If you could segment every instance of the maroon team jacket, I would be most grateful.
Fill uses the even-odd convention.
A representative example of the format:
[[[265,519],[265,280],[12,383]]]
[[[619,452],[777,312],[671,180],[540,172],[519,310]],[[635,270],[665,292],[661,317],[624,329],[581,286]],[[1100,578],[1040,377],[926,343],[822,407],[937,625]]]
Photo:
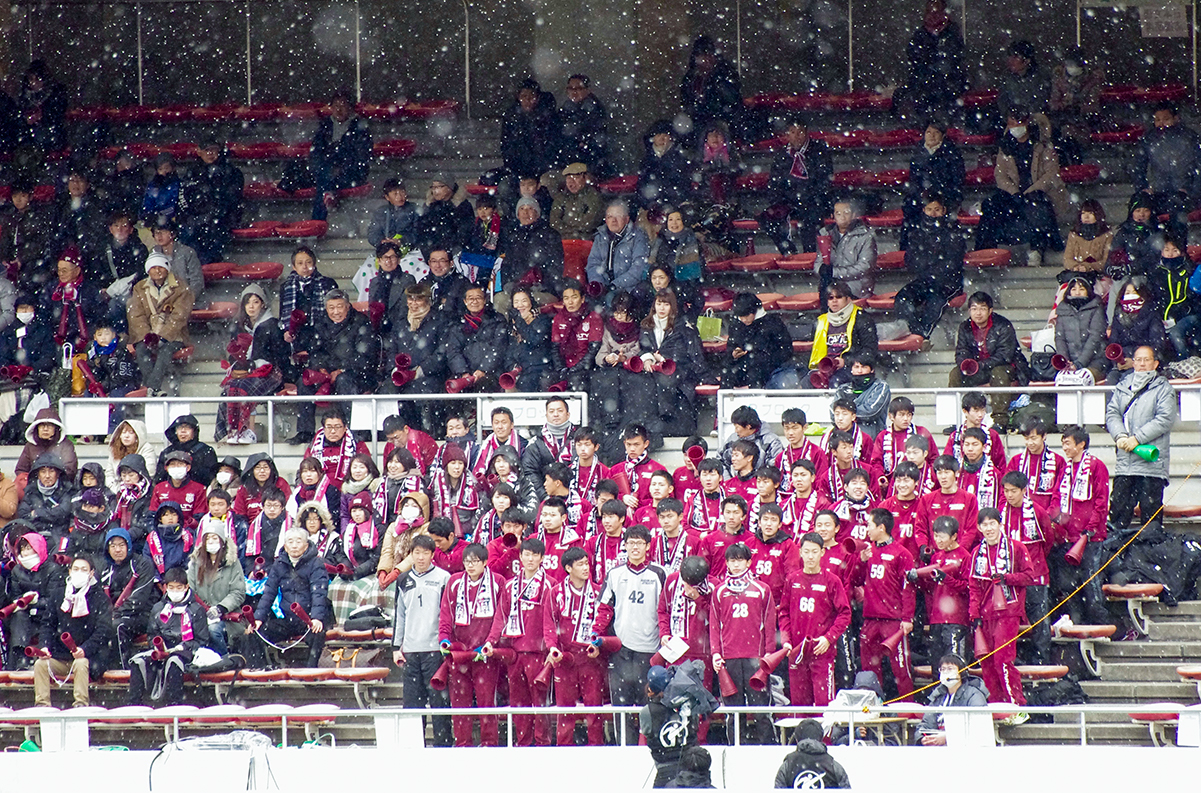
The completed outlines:
[[[855,585],[864,587],[863,618],[868,619],[895,620],[905,622],[913,622],[915,607],[915,590],[907,583],[907,572],[914,567],[913,558],[900,542],[894,541],[886,545],[872,546],[870,558],[858,566],[854,578]]]
[[[673,572],[666,579],[658,604],[658,623],[661,637],[676,636],[687,641],[689,648],[684,657],[704,659],[708,664],[710,657],[708,623],[711,597],[707,581],[697,588],[698,596],[695,600],[687,598],[684,592],[684,584],[678,572]]]
[[[448,582],[443,592],[439,624],[439,640],[460,643],[467,649],[474,649],[488,642],[497,643],[504,628],[508,612],[508,590],[505,579],[486,569],[478,581],[472,583],[465,572],[453,575]],[[491,582],[494,601],[491,616],[475,616],[479,606],[478,600],[482,585],[486,579]],[[466,587],[467,624],[459,624],[456,620],[456,606],[459,594]]]
[[[798,569],[790,574],[786,582],[779,612],[779,625],[782,642],[798,647],[805,638],[814,640],[824,636],[832,647],[850,625],[851,610],[845,589],[837,575],[826,571],[810,574]]]
[[[727,576],[716,588],[710,600],[709,629],[711,653],[721,655],[723,659],[760,658],[776,649],[776,607],[769,588],[755,578],[749,571],[738,577]]]

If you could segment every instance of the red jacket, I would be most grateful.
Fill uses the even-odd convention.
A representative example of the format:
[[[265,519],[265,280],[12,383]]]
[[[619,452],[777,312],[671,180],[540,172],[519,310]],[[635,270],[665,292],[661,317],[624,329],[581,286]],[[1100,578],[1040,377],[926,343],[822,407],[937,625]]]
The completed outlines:
[[[588,580],[583,590],[576,590],[567,579],[552,588],[551,598],[544,611],[544,619],[554,635],[553,641],[548,637],[548,645],[566,652],[586,652],[596,615],[596,610],[600,592],[600,588]]]
[[[961,545],[950,551],[933,550],[930,564],[937,566],[947,574],[941,583],[935,583],[932,575],[926,574],[919,577],[917,586],[924,592],[928,624],[945,624],[966,625],[970,622],[969,611],[968,580],[971,552]]]
[[[584,543],[578,536],[565,540],[567,526],[559,532],[555,533],[540,532],[539,536],[545,544],[546,548],[542,564],[542,568],[553,583],[559,583],[567,578],[567,572],[561,564],[561,558],[566,551],[573,547],[583,547]]]
[[[594,457],[592,465],[587,468],[578,468],[574,481],[571,485],[571,489],[577,494],[581,501],[593,504],[596,499],[596,487],[600,481],[611,477],[610,469]]]
[[[624,460],[609,468],[610,475],[618,484],[619,491],[623,494],[632,494],[636,496],[639,502],[639,506],[650,503],[649,484],[650,477],[657,471],[667,469],[663,465],[649,456],[633,468],[633,477],[627,473],[627,461]]]
[[[1059,507],[1059,487],[1066,463],[1065,457],[1045,447],[1041,459],[1035,459],[1026,450],[1016,455],[1009,460],[1008,471],[1020,471],[1028,476],[1029,482],[1028,493],[1033,501],[1051,516],[1057,515]]]
[[[693,555],[699,555],[701,539],[698,533],[681,527],[681,531],[675,539],[667,537],[661,529],[653,532],[649,556],[652,562],[662,567],[669,573],[678,571],[684,559]]]
[[[674,492],[674,497],[686,504],[694,494],[702,490],[698,474],[686,466],[680,466],[673,472]]]
[[[782,642],[798,647],[803,640],[825,637],[832,647],[850,625],[851,613],[848,597],[842,582],[836,574],[824,571],[810,575],[801,570],[795,570],[787,578],[779,611],[779,625]]]
[[[199,516],[208,512],[205,486],[186,478],[181,486],[175,487],[170,480],[156,484],[153,489],[149,507],[149,511],[152,516],[161,504],[167,501],[173,501],[179,504],[182,512],[180,521],[185,528],[191,529],[196,527]]]
[[[998,508],[1003,501],[1003,487],[1001,480],[1005,473],[1004,468],[994,465],[987,457],[983,457],[978,461],[979,466],[969,471],[970,462],[965,461],[959,473],[958,482],[960,488],[973,495],[976,499],[978,509],[989,508]],[[987,491],[985,476],[985,470],[991,466],[991,496]]]
[[[1084,457],[1079,463],[1065,464],[1064,478],[1068,480],[1065,485],[1061,480],[1060,500],[1060,522],[1066,526],[1066,540],[1073,543],[1084,533],[1092,531],[1091,542],[1103,542],[1107,536],[1107,521],[1110,490],[1109,472],[1101,460],[1085,452],[1091,458],[1086,490],[1079,490],[1086,483],[1077,481],[1080,476]],[[1064,486],[1068,492],[1063,494]]]
[[[439,624],[439,641],[449,641],[462,644],[466,649],[473,650],[488,642],[496,643],[500,637],[508,615],[508,589],[505,585],[505,579],[486,569],[478,581],[472,583],[465,572],[452,575],[443,592]],[[475,611],[480,588],[486,580],[491,584],[494,601],[491,616],[476,616]],[[456,608],[460,591],[465,591],[466,619],[456,620]]]
[[[894,518],[893,537],[902,544],[914,559],[918,558],[920,547],[932,545],[929,536],[918,536],[916,532],[917,515],[920,499],[916,498],[907,501],[903,501],[894,496],[880,503],[877,507],[889,510]]]
[[[723,521],[721,503],[725,496],[725,490],[719,487],[718,491],[713,494],[707,494],[702,491],[697,491],[689,500],[684,501],[685,513],[683,519],[685,527],[703,535],[718,530]]]
[[[724,480],[722,486],[727,495],[740,495],[747,501],[748,505],[754,500],[758,499],[757,483],[757,479],[753,472],[748,477],[742,478],[736,474]]]
[[[971,619],[995,619],[1005,617],[1025,619],[1025,587],[1033,583],[1032,566],[1024,544],[1011,542],[1002,535],[1002,541],[993,547],[982,541],[973,554],[969,571],[970,615]],[[1007,547],[1012,555],[1011,572],[1004,573],[1001,580],[993,580],[994,572],[998,570],[997,553],[1003,547]]]
[[[510,547],[504,544],[504,536],[503,534],[488,543],[486,547],[488,553],[487,568],[507,579],[520,573],[520,539],[516,545]]]
[[[856,421],[851,431],[855,441],[855,446],[853,464],[867,471],[869,464],[874,442],[873,436],[862,429]],[[831,427],[825,431],[820,440],[820,446],[827,456],[827,465],[834,466],[834,451],[829,448],[829,436],[836,427]]]
[[[443,569],[453,574],[464,572],[463,555],[468,543],[462,540],[455,538],[449,551],[444,551],[440,549],[435,550],[434,559],[434,564]]]
[[[775,602],[768,587],[756,579],[749,570],[738,578],[726,577],[716,588],[710,600],[709,628],[711,653],[724,659],[747,658],[760,658],[776,649],[775,639],[777,618]]]
[[[979,540],[977,524],[978,505],[975,497],[960,486],[955,493],[948,495],[939,490],[921,497],[914,529],[915,537],[927,537],[927,543],[932,535],[932,525],[935,518],[946,515],[955,518],[959,525],[957,538],[959,544],[969,549],[974,548]]]
[[[1030,558],[1034,585],[1047,585],[1049,573],[1047,558],[1048,549],[1061,541],[1061,528],[1052,522],[1045,511],[1028,496],[1027,503],[1030,509],[1030,515],[1025,512],[1026,503],[1022,507],[1014,508],[1005,503],[1001,512],[1003,530],[1011,540],[1024,545]]]
[[[558,346],[563,365],[569,368],[574,366],[587,354],[590,343],[601,343],[605,324],[599,314],[584,307],[574,316],[564,308],[559,310],[552,318],[551,341]]]
[[[423,476],[427,473],[429,466],[438,455],[438,444],[429,434],[413,427],[409,427],[407,440],[405,446],[412,453]],[[383,460],[386,461],[387,457],[396,446],[389,442],[385,444]],[[381,465],[381,470],[387,466]],[[366,452],[365,446],[362,451]]]
[[[831,508],[839,517],[840,525],[836,538],[840,542],[850,537],[862,542],[867,542],[867,521],[873,506],[873,497],[869,494],[863,502],[854,502],[845,497],[837,500]]]
[[[913,556],[898,542],[894,541],[886,545],[872,545],[870,558],[857,567],[854,579],[855,585],[864,587],[864,600],[863,615],[864,619],[898,620],[904,622],[913,622],[915,608],[915,589],[908,583],[907,574],[914,566]]]
[[[850,599],[855,573],[861,563],[858,552],[848,551],[841,543],[837,542],[832,546],[825,548],[822,559],[822,570],[838,576]]]
[[[709,562],[710,568],[709,578],[715,586],[727,577],[728,571],[725,556],[726,548],[739,542],[748,543],[753,534],[744,528],[735,535],[728,534],[723,526],[705,536],[700,544],[699,555],[703,556]]]
[[[611,570],[625,563],[626,555],[623,536],[610,537],[603,533],[599,533],[585,541],[584,548],[588,557],[593,581],[598,585],[602,584]]]
[[[985,454],[991,458],[994,464],[1004,472],[1006,466],[1005,449],[1003,441],[996,428],[989,428],[986,433]],[[951,435],[944,447],[943,454],[954,456],[962,464],[964,458],[961,447],[963,427],[959,426]]]
[[[830,508],[831,503],[816,487],[811,490],[810,494],[803,499],[794,492],[788,495],[781,503],[781,508],[784,514],[783,524],[798,539],[806,533],[813,531],[817,512]]]
[[[938,453],[936,444],[930,432],[924,427],[911,425],[910,430],[903,432],[887,429],[874,439],[868,470],[874,483],[878,483],[879,477],[887,477],[890,481],[898,463],[905,462],[905,441],[913,434],[927,439],[928,443],[927,461],[932,461]],[[886,437],[891,437],[891,447],[887,460],[884,447]]]
[[[653,531],[659,528],[659,523],[657,509],[652,503],[648,503],[639,507],[634,511],[633,518],[630,525],[642,525]]]
[[[770,541],[763,540],[759,533],[752,533],[746,542],[753,554],[751,565],[752,571],[758,579],[769,587],[776,602],[780,602],[786,580],[790,574],[800,568],[799,549],[793,538],[781,532],[777,532]]]
[[[252,494],[244,483],[236,493],[231,511],[247,518],[248,523],[253,522],[262,509],[262,489]],[[291,496],[291,489],[283,477],[278,477],[274,486],[282,492],[286,501]]]
[[[658,604],[658,620],[661,637],[676,636],[685,640],[690,646],[684,657],[709,660],[711,656],[708,631],[711,591],[707,583],[697,588],[698,596],[694,601],[684,594],[684,584],[678,572],[673,572],[667,577]]]
[[[545,653],[548,647],[553,646],[556,640],[556,632],[553,620],[545,619],[549,610],[553,583],[546,574],[531,580],[524,579],[523,573],[519,573],[503,585],[508,589],[507,597],[509,608],[501,635],[507,645],[519,652]],[[515,587],[518,594],[514,598]],[[519,612],[520,620],[515,619]]]

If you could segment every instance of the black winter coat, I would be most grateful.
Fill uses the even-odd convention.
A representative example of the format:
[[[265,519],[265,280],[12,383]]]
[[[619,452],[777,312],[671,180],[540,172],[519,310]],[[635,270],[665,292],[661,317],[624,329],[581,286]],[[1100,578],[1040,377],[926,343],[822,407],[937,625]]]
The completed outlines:
[[[200,219],[218,224],[224,229],[236,228],[241,219],[244,179],[242,171],[231,164],[223,152],[212,165],[199,164],[191,168],[182,181],[180,196],[180,211],[185,224]]]
[[[45,208],[29,205],[24,212],[19,212],[10,204],[0,214],[0,260],[6,262],[17,260],[22,263],[22,276],[28,270],[40,267],[44,258],[53,255],[49,251],[55,232],[55,214],[52,208]]]
[[[72,519],[72,499],[75,494],[74,488],[61,470],[58,485],[54,493],[48,496],[42,494],[37,484],[36,474],[31,473],[30,481],[18,508],[18,517],[33,524],[39,532],[48,538],[58,538],[66,534]]]
[[[910,232],[905,257],[906,269],[917,278],[930,280],[943,289],[944,296],[951,297],[963,292],[963,264],[966,251],[966,238],[957,220],[948,216],[936,219],[928,217],[923,214],[920,221]]]
[[[774,787],[778,789],[793,789],[799,787],[796,780],[804,774],[807,781],[805,787],[815,789],[850,789],[851,785],[847,775],[841,765],[830,756],[824,744],[816,740],[804,739],[797,744],[797,748],[785,757],[776,775]]]
[[[176,605],[165,597],[153,606],[147,623],[147,637],[152,643],[155,637],[161,637],[165,646],[168,651],[180,648],[175,654],[180,656],[185,665],[191,663],[196,650],[209,645],[211,636],[209,630],[205,607],[196,601],[194,595],[189,591],[188,597]],[[179,606],[185,607],[191,623],[192,639],[184,640],[182,629],[182,615],[169,612]],[[164,611],[168,611],[168,618],[165,623],[162,618]]]
[[[66,335],[65,340],[74,342],[80,334],[78,319],[73,303],[69,306],[53,296],[59,284],[56,278],[51,280],[42,287],[36,316],[47,326],[53,336],[57,337],[63,312],[66,308],[68,314],[65,329]],[[84,341],[89,344],[92,340],[92,333],[97,323],[101,321],[106,311],[106,304],[101,298],[97,286],[85,277],[78,287],[79,301],[87,331]]]
[[[805,149],[805,160],[808,178],[800,179],[790,175],[794,164],[795,153],[787,147],[780,151],[772,161],[769,178],[769,192],[773,203],[808,207],[814,211],[826,211],[832,184],[833,166],[829,147],[822,141],[810,138]]]
[[[510,337],[504,367],[505,371],[520,367],[524,373],[533,370],[543,370],[550,366],[553,356],[551,338],[552,320],[547,314],[535,313],[532,323],[527,323],[518,316],[510,317]]]
[[[704,360],[703,349],[698,333],[693,327],[681,319],[677,319],[676,324],[664,337],[661,345],[656,344],[654,331],[644,328],[640,332],[640,346],[643,353],[658,352],[666,359],[676,362],[676,374],[691,402],[694,397],[692,390],[708,372],[708,368]]]
[[[366,121],[359,117],[352,117],[349,126],[335,144],[333,140],[333,118],[326,117],[321,120],[312,140],[310,162],[319,167],[324,166],[341,169],[341,176],[335,179],[337,186],[346,187],[364,183],[369,173],[372,153],[372,137]]]
[[[465,200],[457,204],[451,199],[427,203],[426,212],[417,219],[417,238],[423,252],[427,257],[431,250],[438,249],[453,250],[466,242],[474,220],[474,212],[470,203]]]
[[[639,203],[646,207],[669,204],[676,206],[689,197],[692,190],[691,174],[693,169],[690,162],[679,143],[675,144],[661,156],[655,156],[648,139],[645,153],[639,168],[638,191]]]
[[[540,217],[528,226],[515,225],[502,238],[502,252],[505,256],[504,273],[505,283],[518,283],[532,269],[539,270],[538,282],[548,291],[558,294],[563,278],[563,250],[561,235],[551,227],[544,218]]]
[[[64,194],[60,197],[56,205],[56,216],[55,227],[58,235],[54,241],[55,248],[48,252],[50,257],[58,256],[64,248],[72,244],[78,246],[86,257],[94,254],[103,249],[108,236],[106,216],[99,200],[89,192],[83,196],[79,208],[72,209],[70,195]]]
[[[291,614],[291,605],[298,602],[312,619],[328,623],[330,614],[327,594],[329,581],[324,559],[318,555],[315,547],[311,544],[294,566],[285,549],[281,551],[269,568],[262,595],[255,612],[255,619],[266,622],[278,593],[282,610],[285,615]]]
[[[501,315],[488,306],[484,312],[481,326],[472,334],[467,333],[465,321],[460,320],[448,331],[443,342],[444,354],[451,377],[458,377],[478,370],[498,377],[506,355],[510,328]]]
[[[85,279],[106,288],[117,280],[133,275],[139,276],[134,283],[144,274],[148,250],[136,234],[131,234],[124,245],[118,247],[114,245],[110,236],[101,249],[87,259],[85,266]]]
[[[61,640],[61,633],[68,633],[89,661],[89,674],[94,679],[103,674],[104,669],[96,662],[114,635],[114,629],[111,604],[102,587],[97,583],[93,583],[86,596],[88,614],[80,617],[72,617],[70,613],[62,610],[61,606],[66,588],[65,576],[54,582],[48,597],[48,607],[44,613],[40,628],[40,640],[42,648],[48,648],[55,659],[69,662],[73,657]]]
[[[132,619],[135,623],[148,617],[153,603],[160,595],[160,591],[155,584],[156,572],[151,561],[144,556],[131,550],[125,560],[120,565],[116,564],[106,555],[104,559],[106,563],[101,569],[99,580],[114,605],[114,619]],[[119,608],[115,606],[134,574],[138,575],[129,595]]]
[[[950,139],[945,139],[932,155],[927,151],[924,145],[920,145],[909,166],[909,178],[904,189],[907,196],[918,198],[927,190],[933,190],[941,194],[948,208],[957,206],[962,199],[965,168],[963,156],[958,147]]]
[[[1017,337],[1012,323],[1005,317],[994,312],[991,316],[992,324],[985,337],[984,350],[987,354],[987,364],[991,367],[1006,365],[1011,367],[1016,363],[1019,353]],[[972,331],[973,321],[969,318],[960,324],[956,344],[956,365],[962,364],[966,360],[972,359],[979,360],[982,367],[986,364]]]
[[[58,365],[60,353],[54,342],[52,332],[47,321],[36,319],[26,328],[26,333],[23,338],[18,339],[17,332],[21,327],[19,322],[14,322],[0,334],[0,364],[15,364],[31,366],[37,372],[48,373]]]
[[[446,365],[441,345],[446,333],[448,320],[442,313],[431,310],[422,321],[417,330],[411,330],[407,318],[396,326],[392,335],[385,340],[385,353],[382,368],[385,377],[389,377],[395,366],[395,354],[402,353],[409,355],[414,367],[421,367],[423,376],[445,379]]]
[[[558,164],[561,146],[559,117],[554,96],[544,90],[532,111],[526,113],[517,102],[511,105],[503,120],[501,134],[501,153],[504,166],[516,176],[527,175],[538,176]]]
[[[412,274],[404,273],[398,268],[391,271],[377,270],[369,284],[368,295],[368,302],[382,304],[385,309],[379,329],[381,336],[386,337],[407,318],[407,298],[405,294],[406,288],[417,283]]]
[[[731,322],[727,347],[732,351],[738,348],[747,351],[747,355],[737,360],[730,359],[732,364],[744,366],[750,387],[763,387],[772,373],[793,359],[791,334],[784,321],[774,314],[767,314],[755,320],[748,326],[737,320]],[[855,325],[857,342],[859,336],[861,316]]]
[[[1143,225],[1137,224],[1132,220],[1128,220],[1119,226],[1113,237],[1107,266],[1113,268],[1115,277],[1120,278],[1127,274],[1149,276],[1158,265],[1164,243],[1165,231],[1164,227],[1154,222]]]
[[[200,440],[199,423],[193,415],[188,414],[178,417],[171,423],[164,433],[169,443],[160,454],[157,462],[155,482],[163,482],[168,480],[166,461],[166,455],[173,451],[183,451],[191,455],[191,466],[188,478],[207,488],[214,478],[218,469],[217,457],[213,448]],[[193,428],[193,439],[185,443],[180,443],[177,436],[177,428],[185,423]]]
[[[1139,311],[1130,325],[1124,324],[1118,316],[1110,322],[1108,343],[1115,343],[1122,346],[1125,357],[1132,358],[1138,347],[1146,345],[1161,353],[1167,349],[1167,338],[1161,317],[1156,314],[1154,307],[1149,304]]]
[[[379,362],[379,340],[369,320],[358,311],[350,310],[346,319],[341,323],[335,324],[324,311],[317,318],[299,347],[310,354],[305,366],[310,369],[343,370],[351,373],[369,390],[374,389]]]
[[[464,300],[465,295],[471,283],[466,277],[456,271],[452,270],[440,277],[431,274],[423,283],[428,283],[432,292],[431,307],[445,313],[446,316],[458,318],[465,309]]]
[[[111,395],[115,389],[135,389],[141,386],[142,377],[135,359],[126,346],[118,343],[112,353],[89,356],[88,362],[97,380],[104,389],[106,394]]]

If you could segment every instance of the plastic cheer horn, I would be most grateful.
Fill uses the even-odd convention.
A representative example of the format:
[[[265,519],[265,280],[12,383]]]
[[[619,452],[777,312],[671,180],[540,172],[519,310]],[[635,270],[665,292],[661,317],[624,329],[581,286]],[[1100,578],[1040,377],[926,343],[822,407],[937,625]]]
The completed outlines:
[[[828,388],[829,384],[829,375],[823,374],[819,370],[815,369],[809,372],[809,380],[811,388],[817,390],[824,390]]]
[[[155,636],[152,642],[152,649],[151,653],[153,660],[160,661],[165,659],[168,654],[166,650],[165,642],[161,636]]]
[[[518,535],[511,533],[505,533],[501,535],[502,544],[507,548],[515,548],[520,542]]]
[[[652,367],[655,372],[670,376],[676,371],[676,362],[670,359],[656,364]]]
[[[410,355],[404,353],[400,353],[395,356],[394,363],[396,369],[412,369],[412,360]]]
[[[447,689],[450,671],[452,663],[452,658],[448,655],[431,678],[430,685],[434,690],[443,691]]]
[[[645,367],[643,360],[639,357],[635,356],[625,361],[623,367],[629,371],[635,373],[640,373],[644,371]]]
[[[1156,446],[1149,444],[1140,444],[1134,448],[1133,453],[1148,462],[1157,462],[1160,452]]]
[[[445,384],[446,393],[460,393],[476,383],[477,379],[473,374],[469,374],[456,378],[448,379]]]
[[[605,285],[599,282],[591,281],[586,285],[586,295],[591,298],[596,299],[603,295],[605,291]]]
[[[1084,534],[1076,540],[1065,554],[1065,561],[1073,566],[1079,566],[1082,562],[1083,554],[1089,540],[1088,535]]]
[[[600,648],[602,652],[609,654],[615,653],[621,649],[622,645],[621,640],[615,636],[605,636],[600,638]]]
[[[395,387],[402,388],[410,382],[415,379],[415,373],[412,369],[404,368],[398,368],[393,371],[391,378]]]
[[[78,647],[72,636],[69,632],[62,632],[60,635],[60,640],[69,652],[73,654],[78,648]]]
[[[310,616],[301,604],[297,602],[293,602],[290,607],[291,612],[304,623],[307,627],[312,628],[313,622]]]
[[[290,313],[288,332],[294,335],[305,323],[307,319],[307,313],[301,309],[295,309]]]
[[[517,378],[521,371],[521,367],[517,367],[512,370],[501,374],[498,379],[501,389],[505,391],[512,391],[516,389],[517,382]]]
[[[506,665],[512,665],[516,660],[516,651],[511,648],[503,647],[501,648],[495,648],[488,660],[495,660]]]
[[[828,378],[837,368],[837,364],[833,357],[829,356],[826,356],[819,360],[816,369],[819,372]]]
[[[982,627],[977,627],[974,632],[974,651],[977,661],[991,652],[991,648],[987,638],[984,633]]]
[[[1051,366],[1057,371],[1063,371],[1068,367],[1069,363],[1068,359],[1062,355],[1057,353],[1051,356]]]
[[[1112,362],[1120,361],[1124,357],[1124,353],[1122,345],[1115,343],[1110,343],[1105,350],[1105,357]]]
[[[784,660],[788,654],[788,650],[781,648],[761,658],[759,662],[759,670],[753,674],[749,681],[750,689],[757,691],[763,691],[767,688],[770,675]]]
[[[895,654],[903,639],[905,634],[903,629],[898,629],[894,634],[884,639],[881,643],[888,651],[890,655]]]
[[[554,393],[566,392],[568,389],[568,381],[561,381],[548,386],[547,391]]]
[[[723,698],[736,696],[738,689],[724,664],[721,670],[717,674],[719,685],[720,693]]]
[[[694,465],[698,465],[705,458],[706,454],[705,450],[700,445],[695,445],[690,447],[685,451],[686,459]]]
[[[980,366],[978,361],[975,359],[965,359],[960,365],[960,370],[963,375],[968,377],[976,375],[979,371]]]
[[[0,609],[0,618],[8,618],[14,611],[21,610],[28,608],[34,600],[34,596],[31,594],[22,596],[8,605]]]

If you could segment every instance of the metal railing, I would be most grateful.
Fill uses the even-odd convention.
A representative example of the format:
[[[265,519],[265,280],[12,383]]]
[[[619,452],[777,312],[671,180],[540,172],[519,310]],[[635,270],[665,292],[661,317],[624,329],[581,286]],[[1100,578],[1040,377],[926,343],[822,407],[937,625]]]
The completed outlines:
[[[503,717],[507,727],[507,745],[512,747],[514,737],[513,716],[599,716],[613,721],[619,745],[628,745],[627,719],[619,717],[639,714],[640,706],[513,707],[409,709],[396,707],[314,710],[303,712],[287,706],[262,705],[242,715],[224,705],[219,713],[207,713],[205,708],[184,712],[179,707],[163,708],[161,715],[153,710],[141,716],[126,711],[109,714],[98,708],[65,710],[31,709],[37,712],[26,714],[20,711],[0,715],[0,724],[24,724],[40,722],[45,736],[47,727],[65,734],[69,726],[84,723],[97,726],[117,723],[125,727],[137,723],[157,727],[168,727],[177,741],[182,727],[226,724],[243,720],[259,729],[268,729],[267,721],[280,720],[281,744],[287,747],[287,729],[316,721],[335,722],[339,720],[370,719],[378,725],[388,723],[394,736],[404,721],[433,716],[477,718],[481,716]],[[770,716],[776,728],[775,721],[820,712],[821,716],[847,728],[852,736],[857,728],[907,722],[931,713],[993,719],[994,715],[1019,712],[1034,715],[1072,716],[1079,729],[1079,746],[1088,746],[1088,716],[1147,714],[1177,716],[1192,705],[1169,703],[1042,706],[1020,706],[1010,703],[993,703],[980,707],[934,707],[908,703],[900,703],[890,706],[861,707],[832,705],[824,707],[786,706],[721,706],[715,713],[730,716]],[[740,719],[734,718],[733,746],[742,746]],[[1097,725],[1113,723],[1096,721]]]
[[[399,403],[474,403],[477,415],[476,428],[477,440],[484,439],[485,421],[494,407],[505,406],[513,410],[515,426],[531,427],[540,426],[544,421],[546,400],[552,397],[565,399],[573,422],[582,425],[588,422],[588,393],[566,391],[562,392],[480,392],[453,394],[399,394],[263,396],[227,396],[103,398],[67,397],[60,400],[60,409],[67,434],[107,434],[108,411],[104,408],[113,405],[131,405],[162,406],[163,427],[170,423],[171,405],[212,404],[233,404],[266,405],[267,455],[275,455],[275,410],[277,405],[307,404],[316,402],[351,403],[351,416],[348,423],[354,431],[370,429],[370,442],[373,455],[379,455],[379,429],[383,419],[394,414]],[[355,404],[369,406],[369,423],[367,427],[355,426]],[[105,417],[103,429],[98,429],[101,415]],[[82,422],[96,422],[85,427]]]

